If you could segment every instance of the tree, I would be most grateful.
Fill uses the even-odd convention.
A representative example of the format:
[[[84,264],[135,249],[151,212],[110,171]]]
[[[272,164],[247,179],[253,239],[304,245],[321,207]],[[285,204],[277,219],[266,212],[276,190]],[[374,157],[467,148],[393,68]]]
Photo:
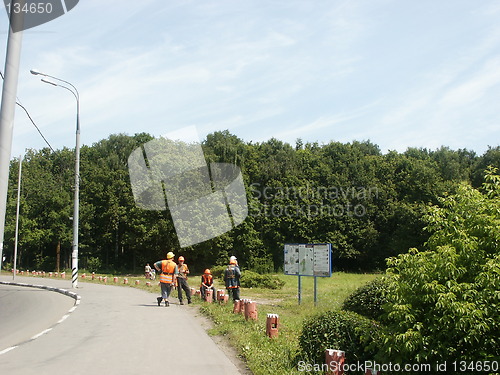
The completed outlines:
[[[429,363],[436,361],[488,361],[500,356],[500,185],[500,176],[495,174],[496,169],[491,168],[486,173],[485,182],[481,191],[463,183],[456,194],[440,199],[441,206],[430,206],[425,218],[431,235],[428,242],[429,251],[420,252],[416,249],[389,260],[386,278],[388,283],[386,324],[387,328],[383,342],[382,359],[407,363],[414,361]]]

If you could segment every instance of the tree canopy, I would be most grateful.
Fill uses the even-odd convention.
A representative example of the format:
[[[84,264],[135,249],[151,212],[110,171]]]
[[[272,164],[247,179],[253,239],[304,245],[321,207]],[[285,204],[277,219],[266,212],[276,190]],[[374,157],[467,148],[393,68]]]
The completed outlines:
[[[297,142],[294,146],[274,138],[261,143],[245,142],[226,130],[208,135],[202,145],[207,162],[235,164],[241,168],[246,189],[249,213],[245,221],[221,236],[189,247],[180,249],[170,211],[147,211],[136,206],[132,192],[127,162],[132,151],[154,138],[150,135],[142,133],[133,136],[118,134],[81,149],[80,218],[80,263],[83,268],[101,268],[126,271],[139,270],[145,263],[161,259],[168,249],[185,256],[194,270],[225,263],[230,255],[236,255],[241,265],[255,270],[268,271],[283,267],[283,243],[304,242],[330,242],[334,250],[334,268],[349,270],[372,270],[385,268],[385,259],[405,252],[410,248],[427,248],[437,240],[424,230],[429,204],[436,205],[442,196],[451,196],[461,190],[464,182],[479,188],[484,182],[484,170],[489,164],[500,168],[500,148],[490,148],[482,157],[469,150],[455,151],[445,147],[434,151],[412,148],[403,153],[392,151],[382,155],[378,146],[368,141],[346,143],[330,142],[325,144]],[[52,152],[48,149],[29,150],[23,159],[19,251],[20,267],[32,269],[53,269],[69,265],[71,249],[74,151],[66,148]],[[13,253],[18,160],[12,160],[11,166],[9,195],[4,252],[9,262]]]

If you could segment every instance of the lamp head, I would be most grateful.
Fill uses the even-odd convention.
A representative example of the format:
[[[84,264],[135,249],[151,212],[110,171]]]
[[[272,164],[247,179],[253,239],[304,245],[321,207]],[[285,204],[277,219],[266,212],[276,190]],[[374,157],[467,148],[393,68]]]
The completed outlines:
[[[31,69],[30,72],[31,74],[36,75],[45,75],[39,71],[35,69]]]
[[[49,80],[45,78],[42,78],[41,81],[48,84],[55,86],[60,86],[54,82]]]

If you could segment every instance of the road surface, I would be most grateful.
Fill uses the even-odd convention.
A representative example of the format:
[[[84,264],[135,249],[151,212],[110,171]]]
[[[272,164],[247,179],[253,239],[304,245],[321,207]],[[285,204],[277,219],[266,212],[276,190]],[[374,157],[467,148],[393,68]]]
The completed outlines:
[[[57,374],[65,372],[76,374],[104,373],[110,375],[117,374],[121,375],[151,373],[186,374],[201,375],[240,374],[238,368],[210,338],[200,324],[193,308],[172,303],[169,307],[157,306],[155,295],[135,288],[80,283],[75,292],[82,297],[78,307],[62,322],[53,326],[67,311],[68,306],[73,306],[75,299],[53,292],[34,290],[31,295],[40,296],[52,293],[58,295],[49,297],[52,301],[40,305],[39,316],[51,316],[52,320],[47,321],[37,328],[53,327],[50,331],[9,351],[0,354],[0,374],[28,375],[33,374]],[[6,297],[9,303],[14,303],[16,307],[9,307],[11,323],[18,325],[29,313],[22,312],[31,306],[22,295],[28,296],[28,292],[14,291],[19,289],[9,287],[10,297]],[[16,281],[34,284],[45,284],[65,289],[71,289],[71,282],[67,280],[16,277]],[[11,277],[2,276],[0,281],[12,281]],[[5,342],[1,345],[15,345],[20,342]],[[0,337],[8,330],[4,327],[0,333]],[[9,337],[21,340],[10,332]],[[17,293],[19,298],[12,297],[12,293]]]

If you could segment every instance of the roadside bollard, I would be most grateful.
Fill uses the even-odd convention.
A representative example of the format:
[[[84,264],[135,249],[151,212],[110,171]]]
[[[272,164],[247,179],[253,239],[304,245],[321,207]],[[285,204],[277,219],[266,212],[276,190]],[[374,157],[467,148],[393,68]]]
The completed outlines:
[[[201,297],[201,291],[200,290],[196,290],[195,293],[196,296]]]
[[[65,279],[66,277],[66,273],[64,272],[61,273],[61,278]]]
[[[246,320],[258,320],[257,306],[255,301],[247,300],[247,301],[245,305],[245,312],[244,310]]]
[[[114,283],[118,283],[118,277],[114,277],[113,280]]]
[[[279,336],[279,315],[277,314],[267,314],[266,329],[266,335],[271,338],[274,338]]]
[[[235,301],[234,302],[233,309],[233,313],[235,313],[236,314],[240,312],[241,304],[241,300],[237,300]]]
[[[135,285],[140,285],[140,281],[139,280],[135,280]]]
[[[149,282],[146,282],[146,286],[149,287],[151,286],[151,282],[147,281]]]
[[[107,283],[107,276],[104,276],[103,278],[103,282],[106,283]]]
[[[53,273],[51,272],[49,272],[49,277],[53,277]]]
[[[325,361],[328,369],[327,374],[330,375],[343,375],[344,371],[345,352],[340,350],[326,349],[325,352]]]
[[[92,274],[91,279],[94,280],[95,278],[95,272],[92,272]]]
[[[216,301],[219,301],[217,302],[221,301],[221,297],[224,293],[224,290],[220,290],[220,289],[216,291]]]
[[[123,282],[124,284],[128,284],[128,279],[126,278],[124,278]]]
[[[86,274],[84,272],[81,276],[82,279],[85,279],[86,278]]]
[[[191,297],[192,295],[193,297],[196,293],[196,289],[191,287],[190,290]]]
[[[98,276],[98,279],[101,283],[103,279],[103,277],[102,276]]]
[[[209,303],[212,303],[213,299],[213,290],[211,289],[207,289],[205,292],[205,301]]]

